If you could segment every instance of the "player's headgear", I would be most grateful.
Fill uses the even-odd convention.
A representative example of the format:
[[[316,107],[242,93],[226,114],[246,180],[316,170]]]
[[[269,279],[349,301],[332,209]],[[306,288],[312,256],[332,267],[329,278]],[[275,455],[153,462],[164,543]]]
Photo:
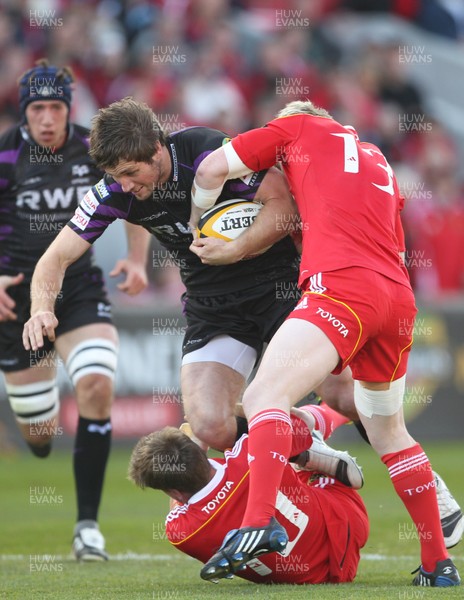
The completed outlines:
[[[65,103],[70,110],[72,95],[72,85],[74,81],[73,73],[69,67],[58,68],[49,64],[47,59],[40,59],[35,66],[24,73],[19,80],[19,103],[21,115],[24,119],[26,109],[29,103],[36,101],[51,100],[59,100]]]

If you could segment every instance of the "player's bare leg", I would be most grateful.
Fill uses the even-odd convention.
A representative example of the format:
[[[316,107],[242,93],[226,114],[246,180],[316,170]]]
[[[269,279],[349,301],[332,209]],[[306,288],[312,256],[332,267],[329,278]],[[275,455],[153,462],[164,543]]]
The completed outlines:
[[[359,419],[354,402],[354,383],[350,367],[346,367],[339,375],[335,375],[329,374],[325,380],[314,390],[322,399],[330,407],[349,419],[355,421]]]
[[[190,425],[195,436],[211,447],[220,450],[232,447],[235,442],[237,431],[235,412],[235,406],[241,399],[246,383],[244,376],[229,366],[216,362],[197,362],[183,365],[181,371],[181,387],[185,416]]]
[[[113,396],[113,377],[116,366],[117,346],[118,340],[115,328],[109,324],[102,323],[84,326],[62,335],[56,341],[56,348],[65,361],[69,373],[74,385],[79,415],[73,460],[78,506],[77,524],[74,531],[73,550],[77,560],[91,561],[107,559],[104,539],[99,530],[97,522],[105,471],[111,443],[111,428],[110,415]]]
[[[254,379],[250,384],[244,394],[243,400],[244,410],[249,421],[255,415],[271,405],[288,413],[292,406],[311,391],[317,388],[337,365],[339,361],[339,356],[334,346],[326,335],[317,327],[311,323],[298,319],[289,319],[283,323],[270,342],[265,352],[258,371]]]

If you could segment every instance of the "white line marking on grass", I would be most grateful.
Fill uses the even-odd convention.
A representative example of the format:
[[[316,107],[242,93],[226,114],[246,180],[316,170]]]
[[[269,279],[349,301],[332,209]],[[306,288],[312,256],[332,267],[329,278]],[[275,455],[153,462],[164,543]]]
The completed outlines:
[[[109,555],[111,561],[144,561],[148,560],[157,561],[162,561],[177,560],[181,558],[190,558],[185,555],[177,554],[140,554],[131,551],[124,553]],[[0,559],[6,561],[17,561],[28,560],[30,559],[30,555],[17,554],[19,555],[0,555]],[[70,555],[53,555],[55,561],[62,560],[68,560],[72,559],[75,560],[73,555],[69,554]],[[33,556],[37,556],[36,552]],[[51,556],[48,553],[47,556]]]
[[[110,560],[115,561],[166,561],[183,559],[194,560],[189,556],[181,553],[171,554],[161,554],[139,553],[129,551],[110,555]],[[372,553],[361,553],[361,559],[370,561],[409,560],[417,559],[416,555],[411,555],[397,556]],[[0,560],[7,561],[15,561],[30,560],[31,555],[17,554],[0,554]],[[53,555],[55,561],[62,560],[74,560],[73,554],[67,555]],[[458,560],[464,560],[464,556],[452,554],[452,558]],[[48,553],[42,556],[50,556]],[[38,556],[35,552],[33,556]]]

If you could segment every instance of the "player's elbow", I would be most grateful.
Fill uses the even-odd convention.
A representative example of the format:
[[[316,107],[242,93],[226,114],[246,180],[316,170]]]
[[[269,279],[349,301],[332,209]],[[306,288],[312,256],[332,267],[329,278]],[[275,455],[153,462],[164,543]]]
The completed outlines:
[[[228,164],[224,156],[221,147],[207,156],[200,164],[196,172],[196,179],[205,181],[210,180],[221,181],[223,184],[229,173]]]

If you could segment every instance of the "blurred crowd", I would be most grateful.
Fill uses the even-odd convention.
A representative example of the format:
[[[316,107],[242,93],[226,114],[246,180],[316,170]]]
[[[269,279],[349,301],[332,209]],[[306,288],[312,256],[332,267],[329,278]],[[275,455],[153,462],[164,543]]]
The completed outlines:
[[[422,92],[409,78],[397,41],[369,42],[348,56],[324,25],[335,14],[367,13],[373,10],[390,12],[436,35],[461,43],[464,35],[464,7],[452,0],[268,0],[40,0],[0,0],[0,126],[1,132],[18,119],[16,79],[38,58],[45,56],[57,65],[71,65],[77,78],[72,119],[86,126],[98,108],[129,94],[153,107],[167,133],[194,124],[213,126],[231,135],[263,124],[290,100],[308,97],[316,104],[325,107],[340,123],[354,125],[361,139],[377,144],[395,168],[406,203],[404,218],[408,246],[407,263],[417,293],[429,299],[464,292],[464,195],[454,140],[437,118],[427,114]],[[178,284],[167,271],[153,273],[153,285],[178,292]]]

